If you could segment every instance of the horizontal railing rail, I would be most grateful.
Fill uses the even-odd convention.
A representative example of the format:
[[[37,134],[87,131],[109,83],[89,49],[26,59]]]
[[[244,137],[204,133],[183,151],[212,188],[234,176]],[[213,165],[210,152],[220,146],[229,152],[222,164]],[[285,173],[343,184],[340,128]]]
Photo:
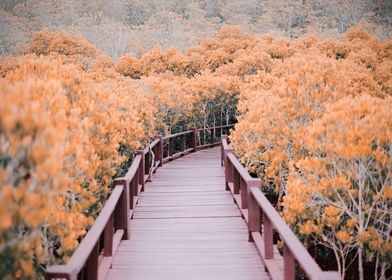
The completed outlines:
[[[67,263],[63,265],[59,265],[49,266],[45,272],[45,279],[65,279],[69,280],[84,279],[105,279],[112,263],[112,258],[116,251],[121,241],[129,239],[130,225],[130,220],[133,214],[133,210],[137,203],[140,192],[144,191],[145,183],[150,180],[153,173],[166,162],[198,150],[219,145],[221,136],[229,133],[234,124],[210,128],[194,129],[166,136],[158,136],[145,148],[139,151],[133,159],[132,163],[125,176],[114,180],[114,188],[110,196],[93,224]],[[200,139],[200,133],[210,133],[209,142]]]
[[[221,151],[221,161],[225,168],[225,174],[226,190],[230,190],[244,217],[248,225],[249,237],[249,241],[254,242],[262,257],[268,271],[273,279],[283,279],[287,280],[295,279],[296,263],[300,266],[309,279],[340,279],[339,273],[335,271],[322,271],[318,264],[314,260],[306,249],[261,191],[261,180],[250,176],[248,172],[237,159],[229,145],[227,136],[222,136]],[[278,233],[281,239],[284,243],[284,253],[282,257],[274,244],[274,230]],[[283,270],[280,269],[281,265],[283,261]]]

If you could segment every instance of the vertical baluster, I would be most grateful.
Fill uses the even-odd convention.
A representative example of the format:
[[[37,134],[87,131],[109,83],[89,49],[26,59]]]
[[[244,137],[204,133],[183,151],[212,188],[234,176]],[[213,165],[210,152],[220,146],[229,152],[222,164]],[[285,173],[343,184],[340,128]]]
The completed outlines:
[[[195,128],[193,128],[191,134],[191,141],[193,152],[196,152],[197,150],[197,129]]]
[[[252,182],[247,182],[248,188],[249,189],[248,194],[248,223],[249,239],[250,243],[253,239],[251,233],[254,232],[260,232],[261,226],[261,211],[260,207],[257,202],[253,196],[251,192],[251,188],[260,188],[256,185],[260,185],[255,181],[250,181]]]
[[[171,157],[174,153],[174,138],[175,137],[169,139],[169,157]]]
[[[230,190],[229,187],[229,183],[232,182],[232,178],[231,173],[233,169],[233,167],[229,159],[228,158],[228,154],[231,153],[232,153],[232,149],[226,149],[224,152],[224,158],[225,174],[225,178],[226,190]]]
[[[184,152],[185,148],[185,143],[186,145],[185,140],[185,136],[184,134],[180,136],[180,152]]]
[[[134,197],[135,193],[134,186],[134,179],[136,178],[132,178],[130,182],[129,180],[128,186],[129,192],[129,206],[130,208],[128,209],[134,209]]]
[[[227,157],[225,157],[225,190],[228,191],[230,190],[229,185],[229,171],[230,165],[229,161]]]
[[[112,256],[113,248],[113,233],[114,221],[114,217],[113,213],[112,213],[106,226],[105,225],[104,236],[104,256],[107,257]]]
[[[128,240],[129,238],[129,222],[128,224],[130,210],[129,193],[130,195],[129,186],[124,178],[118,178],[114,180],[115,186],[120,185],[124,186],[123,187],[123,191],[117,204],[115,212],[114,221],[114,225],[115,229],[122,229],[124,230],[124,234],[122,238],[124,240]]]
[[[134,195],[134,196],[138,196],[139,194],[139,175],[138,177],[136,173],[135,175],[132,181],[133,181]]]
[[[284,255],[284,279],[287,280],[294,280],[295,278],[295,259],[291,251],[290,250],[287,246],[285,246]]]
[[[233,183],[234,187],[233,188],[234,194],[239,194],[240,190],[240,178],[241,178],[238,172],[234,167],[233,165]]]
[[[152,151],[154,155],[154,162],[152,162],[150,166],[152,165],[153,167],[153,171],[155,170],[156,162],[157,161],[158,147],[156,144],[152,149]]]
[[[158,135],[157,137],[159,140],[159,142],[158,147],[159,145],[158,153],[157,157],[160,162],[159,166],[163,166],[163,137],[162,135]]]
[[[267,215],[264,212],[263,214],[263,228],[264,232],[265,252],[265,259],[273,259],[273,227],[271,222]]]
[[[233,163],[231,162],[230,161],[229,176],[229,182],[233,183],[234,185],[234,173],[236,170]]]
[[[226,141],[227,141],[227,137],[226,135],[222,135],[221,138],[221,166],[224,166],[224,153],[225,151],[224,152],[223,142]]]
[[[88,258],[86,263],[87,279],[90,280],[94,280],[98,279],[98,265],[99,247],[99,243],[97,242],[94,247]]]
[[[239,206],[243,209],[247,209],[248,207],[248,196],[249,198],[248,192],[247,185],[245,181],[240,177],[240,186],[241,202],[241,206]]]
[[[137,154],[138,155],[142,158],[141,159],[140,164],[138,168],[137,175],[135,175],[139,177],[139,182],[142,186],[142,191],[144,191],[145,184],[145,180],[144,176],[145,176],[144,172],[145,170],[145,166],[144,151],[143,150],[139,150]]]
[[[149,179],[149,175],[150,161],[150,154],[149,152],[144,156],[145,158],[145,167],[144,174],[147,175],[147,179]]]
[[[211,134],[211,136],[210,134],[211,138],[210,140],[211,142],[212,147],[215,141],[215,128],[214,128],[210,130]]]

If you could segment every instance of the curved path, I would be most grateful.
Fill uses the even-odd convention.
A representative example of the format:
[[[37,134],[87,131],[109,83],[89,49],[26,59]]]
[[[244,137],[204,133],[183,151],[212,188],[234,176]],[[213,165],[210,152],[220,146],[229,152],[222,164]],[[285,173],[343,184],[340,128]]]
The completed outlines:
[[[166,279],[175,280],[212,279],[245,280],[270,279],[268,274],[265,270],[262,260],[254,244],[249,242],[247,226],[230,193],[225,190],[224,170],[220,165],[220,147],[197,152],[170,162],[158,169],[151,182],[146,184],[145,191],[141,193],[130,224],[130,239],[122,241],[113,259],[112,267],[107,275],[107,279],[162,280]]]

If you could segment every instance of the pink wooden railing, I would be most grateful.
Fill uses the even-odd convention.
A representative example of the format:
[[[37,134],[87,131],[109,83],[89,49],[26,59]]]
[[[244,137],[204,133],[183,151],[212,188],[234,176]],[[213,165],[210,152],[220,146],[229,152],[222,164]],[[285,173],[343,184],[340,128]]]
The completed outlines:
[[[225,172],[226,190],[230,190],[244,217],[248,225],[249,237],[249,241],[254,242],[259,252],[272,279],[281,279],[290,280],[295,279],[295,266],[297,262],[300,267],[310,279],[340,279],[339,273],[335,271],[322,271],[321,269],[305,248],[261,191],[261,180],[258,178],[252,178],[247,171],[233,154],[233,150],[228,146],[228,136],[222,136],[221,153],[221,159],[222,163],[225,167]],[[280,237],[284,242],[284,252],[283,259],[273,242],[274,229],[278,233]]]
[[[83,279],[104,279],[112,264],[112,257],[115,253],[121,241],[129,238],[130,227],[129,227],[134,208],[137,203],[139,195],[144,189],[145,183],[150,178],[151,156],[150,150],[155,154],[155,162],[152,164],[154,172],[166,162],[196,151],[202,149],[215,146],[220,144],[220,136],[228,133],[230,128],[235,125],[226,125],[212,128],[200,129],[195,129],[167,136],[158,136],[143,150],[138,151],[127,173],[124,177],[118,178],[114,180],[115,186],[109,198],[92,226],[78,247],[69,260],[65,265],[55,265],[47,268],[45,274],[45,279],[66,279],[70,280]],[[201,132],[205,134],[207,130],[210,133],[209,142],[204,143],[199,141]]]
[[[155,161],[153,164],[154,171],[165,163],[172,160],[198,150],[209,148],[220,145],[220,137],[225,134],[227,135],[234,124],[220,126],[209,128],[194,129],[166,136],[157,136],[155,140],[147,147],[143,151],[146,163],[145,168],[145,174],[148,175],[151,165],[151,156],[150,149],[155,156]],[[200,133],[205,133],[207,137],[205,143],[200,136]],[[146,181],[149,179],[147,175],[145,179]]]

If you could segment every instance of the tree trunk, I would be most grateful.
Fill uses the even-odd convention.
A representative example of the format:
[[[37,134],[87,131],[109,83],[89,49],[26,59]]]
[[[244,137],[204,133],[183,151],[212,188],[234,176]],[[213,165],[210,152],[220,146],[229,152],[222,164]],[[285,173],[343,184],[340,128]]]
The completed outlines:
[[[220,126],[222,126],[223,126],[223,115],[224,113],[223,114],[223,110],[224,112],[223,107],[221,107],[220,122]],[[221,137],[223,134],[223,128],[221,127],[220,130]]]
[[[223,107],[221,107],[221,111],[220,122],[221,127],[223,124],[223,120],[224,112]]]
[[[379,279],[381,280],[385,280],[387,279],[386,276],[386,262],[384,261],[382,261],[381,266],[381,270]]]
[[[358,249],[358,268],[359,276],[359,280],[364,280],[363,269],[363,262],[362,249],[360,246]]]
[[[335,248],[333,249],[335,257],[338,267],[338,271],[341,276],[341,279],[344,279],[344,270],[342,270],[342,266],[340,258],[340,254],[339,254],[337,249]]]

